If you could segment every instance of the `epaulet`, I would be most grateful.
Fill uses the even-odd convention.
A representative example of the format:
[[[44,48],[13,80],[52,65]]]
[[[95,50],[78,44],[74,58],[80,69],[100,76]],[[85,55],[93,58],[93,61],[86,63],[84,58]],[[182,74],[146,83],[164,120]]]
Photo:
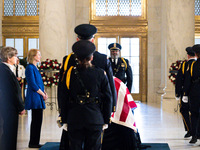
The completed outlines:
[[[64,76],[67,69],[69,60],[71,56],[73,53],[73,52],[69,54],[65,60],[64,64],[63,62],[64,68],[64,70],[62,76],[61,81],[63,81]]]
[[[68,64],[70,58],[73,53],[73,52],[69,54],[66,59],[64,63],[64,72],[67,70]]]
[[[127,70],[127,64],[124,58],[122,56],[121,58],[122,60],[125,64],[125,70]]]
[[[69,89],[70,83],[71,72],[74,67],[75,66],[71,66],[68,71],[66,77],[66,83],[67,89]]]
[[[185,68],[185,62],[186,64],[185,60],[182,64],[182,74],[184,74]]]
[[[193,61],[191,65],[190,71],[191,75],[192,78],[193,72],[193,66],[196,61]]]

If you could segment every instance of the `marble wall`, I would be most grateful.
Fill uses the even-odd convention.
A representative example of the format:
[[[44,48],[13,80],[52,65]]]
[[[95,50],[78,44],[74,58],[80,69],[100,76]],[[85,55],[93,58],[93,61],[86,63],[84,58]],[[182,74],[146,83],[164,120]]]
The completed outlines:
[[[71,48],[73,44],[76,40],[76,35],[74,32],[74,28],[78,25],[84,23],[89,23],[89,0],[75,0],[77,1],[71,0],[59,0],[59,3],[53,0],[41,0],[40,3],[40,30],[39,28],[40,34],[40,49],[42,53],[43,57],[43,60],[47,58],[53,59],[57,58],[60,62],[61,61],[63,56],[70,53],[72,51]]]
[[[57,1],[51,0],[45,1],[47,0],[41,0],[40,3],[40,10],[39,23],[40,21],[39,28],[40,48],[43,58],[43,60],[47,58],[53,59],[57,59],[61,62],[62,59],[64,55],[68,54],[68,53],[71,49],[72,44],[72,40],[74,43],[75,37],[73,33],[73,29],[75,25],[75,2],[72,0],[59,0],[59,4]]]
[[[76,25],[87,23],[86,24],[90,23],[89,22],[89,17],[90,11],[89,13],[90,9],[90,0],[76,0],[75,4],[76,8],[75,7],[76,11],[75,18]]]
[[[169,72],[169,68],[172,62],[174,62],[179,59],[185,59],[186,57],[185,48],[193,45],[194,41],[194,1],[186,0],[179,0],[175,1],[171,0],[153,0],[148,2],[148,102],[161,102],[161,95],[166,93],[163,98],[166,99],[174,99],[174,86],[168,78]]]
[[[161,24],[162,17],[161,8],[161,0],[150,0],[152,1],[148,1],[148,8],[147,12],[148,16],[148,61],[147,65],[148,71],[147,70],[148,76],[147,74],[148,81],[148,91],[147,96],[148,102],[157,102],[157,94],[156,94],[159,89],[159,87],[161,84],[161,33],[162,29]]]
[[[194,1],[196,0],[176,0],[178,1],[170,0],[166,0],[164,5],[166,11],[164,12],[166,15],[166,29],[165,27],[166,33],[166,39],[165,37],[166,42],[165,53],[166,51],[166,55],[165,59],[161,61],[165,61],[165,70],[168,70],[172,62],[174,62],[179,59],[185,59],[187,55],[186,56],[185,48],[194,44],[195,28],[194,29],[195,24],[194,5]],[[163,97],[163,105],[164,107],[168,107],[168,105],[173,108],[172,104],[176,102],[175,101],[174,97],[175,97],[174,91],[174,87],[168,78],[165,78],[165,84],[166,88],[165,90],[166,94]],[[170,73],[166,72],[168,76],[168,74]]]

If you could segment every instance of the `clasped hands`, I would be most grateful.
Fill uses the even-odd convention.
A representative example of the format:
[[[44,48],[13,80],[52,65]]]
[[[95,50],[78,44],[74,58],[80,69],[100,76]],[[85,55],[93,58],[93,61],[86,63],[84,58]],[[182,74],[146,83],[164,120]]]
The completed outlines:
[[[48,99],[48,96],[46,92],[44,91],[43,99],[46,100]]]

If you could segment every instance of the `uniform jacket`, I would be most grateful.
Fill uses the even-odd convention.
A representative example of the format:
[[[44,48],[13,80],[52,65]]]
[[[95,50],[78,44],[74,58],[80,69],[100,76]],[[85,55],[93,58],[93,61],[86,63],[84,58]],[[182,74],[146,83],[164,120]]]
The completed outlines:
[[[199,68],[200,64],[200,58],[198,58],[197,61],[195,61],[192,63],[191,64],[188,68],[186,72],[187,74],[185,78],[183,91],[183,95],[185,96],[200,97],[200,66]],[[200,101],[199,99],[198,101]]]
[[[184,77],[189,75],[187,72],[188,65],[189,67],[194,60],[195,62],[195,59],[191,59],[186,62],[184,62],[180,65],[176,78],[175,89],[175,93],[176,97],[180,97],[181,96],[182,98],[183,94],[183,88],[185,79],[186,78]]]
[[[39,71],[36,66],[32,64],[28,64],[25,71],[26,79],[28,84],[26,100],[25,101],[25,109],[29,110],[30,109],[45,109],[45,103],[42,96],[36,92],[40,89],[44,92],[44,86],[41,75]]]
[[[105,71],[107,71],[106,72],[109,82],[112,94],[111,92],[112,103],[113,103],[112,111],[115,111],[115,109],[117,97],[116,91],[114,83],[113,74],[110,61],[107,58],[107,56],[96,51],[95,51],[93,55],[93,59],[92,64],[98,67],[99,67]],[[63,65],[60,71],[60,78],[58,86],[58,99],[59,109],[60,107],[60,101],[65,98],[65,95],[62,93],[65,93],[65,89],[61,87],[61,85],[62,77],[66,78],[66,72],[64,72],[64,64],[66,60],[67,56],[66,55],[63,59]],[[75,56],[76,55],[72,54],[68,62],[68,64],[67,71],[71,66],[75,66]]]
[[[101,100],[100,101],[99,103],[93,103],[81,104],[77,103],[77,95],[85,95],[85,91],[73,69],[72,69],[70,78],[69,95],[68,100],[67,98],[68,104],[67,106],[62,105],[61,108],[61,118],[62,116],[64,123],[66,118],[67,125],[68,124],[74,124],[82,126],[93,125],[91,124],[99,125],[108,124],[110,120],[111,114],[112,103],[110,86],[107,78],[102,69],[94,67],[90,67],[92,68],[82,69],[78,69],[79,74],[82,81],[84,85],[88,92],[90,92],[90,97],[97,97]]]
[[[22,78],[23,80],[25,77],[25,69],[23,65],[18,64],[17,66],[19,67],[15,67],[15,71],[14,72],[16,76],[16,70],[18,70],[18,77]]]
[[[110,57],[109,59],[112,65],[113,75],[118,78],[123,82],[125,83],[128,88],[131,94],[132,83],[133,79],[131,66],[129,65],[129,61],[127,59],[123,58],[126,62],[126,65],[124,62],[121,57],[119,58],[118,59],[117,64],[114,63]]]

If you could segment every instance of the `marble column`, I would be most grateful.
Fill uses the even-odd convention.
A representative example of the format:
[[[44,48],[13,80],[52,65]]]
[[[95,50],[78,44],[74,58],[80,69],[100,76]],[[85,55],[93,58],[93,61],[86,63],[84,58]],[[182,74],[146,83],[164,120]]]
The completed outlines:
[[[60,63],[61,62],[64,55],[68,54],[68,50],[69,52],[71,51],[71,47],[73,43],[75,40],[75,35],[73,31],[75,24],[75,2],[72,0],[57,0],[59,1],[51,0],[40,0],[40,4],[39,25],[39,30],[40,48],[42,55],[42,60],[45,60],[46,58],[53,59],[58,59]]]
[[[162,40],[163,40],[162,53],[162,60],[164,64],[165,62],[165,73],[164,77],[165,81],[165,88],[166,86],[165,92],[166,94],[162,96],[163,100],[162,102],[163,106],[163,110],[164,109],[170,108],[172,112],[177,107],[177,103],[175,99],[175,87],[170,81],[168,77],[169,73],[169,68],[171,64],[177,60],[181,60],[186,58],[187,54],[186,56],[185,48],[194,44],[194,35],[195,31],[194,26],[195,22],[194,7],[194,1],[196,0],[163,0],[162,7],[162,11],[163,15],[166,19],[167,20],[163,19],[165,26],[163,26],[163,31],[165,35]]]
[[[42,56],[42,60],[51,59],[56,59],[61,63],[64,56],[70,53],[71,52],[71,48],[76,39],[75,36],[74,30],[75,24],[75,1],[73,0],[40,0],[39,24],[39,33],[40,49]],[[57,87],[55,86],[50,87],[52,88],[46,87],[48,88],[44,87],[49,97],[46,103],[48,107],[46,108],[51,108],[55,109],[55,105],[53,105],[57,102],[56,95],[56,91]],[[47,75],[52,77],[54,73],[48,73]]]
[[[152,1],[148,1],[148,44],[148,64],[147,62],[148,68],[148,97],[147,99],[148,103],[155,103],[159,102],[160,104],[160,97],[158,101],[157,99],[157,91],[160,84],[161,78],[162,77],[161,66],[161,30],[162,32],[161,21],[162,17],[161,12],[161,0],[154,0]]]

